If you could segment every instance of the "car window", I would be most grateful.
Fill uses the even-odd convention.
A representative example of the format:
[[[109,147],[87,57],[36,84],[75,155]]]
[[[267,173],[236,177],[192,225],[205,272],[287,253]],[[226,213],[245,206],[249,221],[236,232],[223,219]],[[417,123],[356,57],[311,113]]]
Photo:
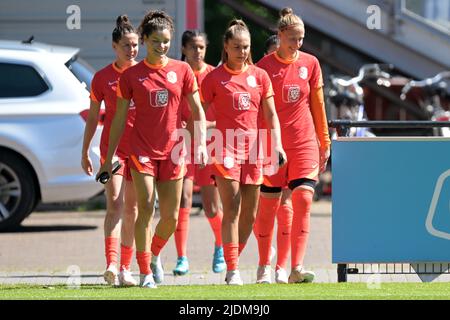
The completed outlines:
[[[91,83],[93,76],[96,70],[85,61],[77,56],[74,56],[73,58],[66,63],[66,65],[69,69],[81,83],[84,83],[89,91],[91,90]]]
[[[25,97],[31,97],[39,95],[50,89],[42,77],[32,66],[8,63],[0,63],[0,98]]]

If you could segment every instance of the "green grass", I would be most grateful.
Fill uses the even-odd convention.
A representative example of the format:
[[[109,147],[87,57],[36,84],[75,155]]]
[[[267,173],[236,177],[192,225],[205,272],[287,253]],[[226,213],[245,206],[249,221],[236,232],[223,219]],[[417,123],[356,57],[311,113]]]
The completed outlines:
[[[99,285],[83,285],[78,289],[71,289],[63,285],[49,286],[27,285],[0,285],[0,300],[13,299],[102,299],[108,300],[121,299],[176,300],[206,300],[210,299],[227,300],[253,299],[258,300],[276,300],[280,299],[285,300],[334,299],[364,299],[404,299],[408,300],[423,299],[450,299],[450,283],[382,283],[379,289],[369,289],[366,283],[319,283],[317,284],[280,285],[245,285],[241,287],[230,287],[222,285],[161,286],[157,289],[146,289],[137,287],[131,288],[116,288]]]

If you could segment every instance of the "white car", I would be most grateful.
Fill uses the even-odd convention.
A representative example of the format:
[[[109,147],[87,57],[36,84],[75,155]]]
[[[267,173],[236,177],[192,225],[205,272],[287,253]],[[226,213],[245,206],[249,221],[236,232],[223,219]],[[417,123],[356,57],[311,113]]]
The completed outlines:
[[[45,203],[84,200],[96,195],[103,190],[102,186],[82,171],[80,160],[85,123],[88,114],[90,82],[95,71],[76,56],[80,49],[35,43],[31,39],[23,42],[0,40],[0,230],[10,229],[19,225],[34,209],[39,202]],[[99,148],[101,125],[100,121],[91,146],[90,156],[97,171],[99,164]]]

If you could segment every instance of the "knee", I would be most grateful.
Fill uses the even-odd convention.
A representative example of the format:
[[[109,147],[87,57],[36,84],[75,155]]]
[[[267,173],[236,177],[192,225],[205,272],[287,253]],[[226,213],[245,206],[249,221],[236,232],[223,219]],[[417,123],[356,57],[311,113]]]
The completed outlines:
[[[107,210],[109,214],[120,214],[123,209],[123,202],[121,198],[115,197],[117,198],[110,199],[108,202],[107,206]]]
[[[239,218],[239,212],[235,212],[227,211],[229,212],[224,211],[223,217],[222,219],[222,223],[225,224],[230,224],[237,223]]]
[[[148,199],[144,200],[138,201],[137,206],[138,216],[143,216],[152,215],[154,210],[154,205],[151,199]]]
[[[188,208],[192,207],[192,196],[188,194],[184,194],[184,192],[181,198],[180,207],[183,208]]]
[[[240,210],[239,206],[232,206],[227,209],[229,210],[225,210],[224,209],[224,219],[231,220],[237,220],[240,214]],[[225,211],[226,211],[226,215],[225,212]]]
[[[163,224],[167,227],[175,229],[177,225],[178,221],[178,218],[173,216],[172,217],[168,217],[162,218],[162,216],[160,222]]]
[[[290,197],[287,198],[283,197],[281,201],[280,206],[292,206],[292,201]]]
[[[136,215],[138,210],[137,203],[133,202],[135,203],[127,203],[125,204],[124,215],[125,218],[135,218]]]
[[[301,202],[308,203],[312,202],[312,201],[314,194],[314,190],[311,186],[307,185],[300,185],[293,190],[293,198],[296,202],[300,201]]]
[[[219,210],[219,207],[213,202],[208,200],[203,202],[203,207],[205,214],[208,218],[214,218]]]
[[[249,214],[247,215],[241,215],[239,219],[243,221],[245,224],[252,225],[255,223],[256,217],[254,214]]]

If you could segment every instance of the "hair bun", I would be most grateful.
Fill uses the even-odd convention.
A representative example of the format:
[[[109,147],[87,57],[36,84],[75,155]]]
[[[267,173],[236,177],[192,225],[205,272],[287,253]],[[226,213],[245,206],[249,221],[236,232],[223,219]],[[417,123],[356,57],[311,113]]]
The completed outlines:
[[[130,23],[129,19],[127,15],[121,15],[117,18],[116,22],[116,26],[119,27],[121,27],[125,25],[130,25]]]
[[[284,7],[286,8],[281,9],[280,13],[280,17],[283,17],[287,15],[292,14],[294,13],[292,8],[288,7]]]
[[[231,21],[230,22],[228,26],[229,28],[233,26],[237,25],[247,28],[247,26],[243,20],[239,19],[234,19]]]
[[[165,19],[169,17],[167,15],[164,11],[154,10],[155,11],[151,11],[148,17],[150,21],[156,18],[161,18]]]

